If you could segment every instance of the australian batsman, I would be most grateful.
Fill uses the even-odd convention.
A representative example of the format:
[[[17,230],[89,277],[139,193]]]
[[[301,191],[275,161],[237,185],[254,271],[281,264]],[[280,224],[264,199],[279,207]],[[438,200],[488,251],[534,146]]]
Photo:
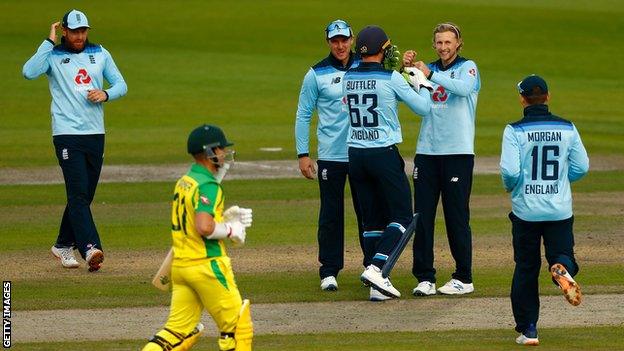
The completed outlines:
[[[188,173],[178,180],[175,187],[172,208],[173,261],[171,267],[171,277],[172,291],[170,313],[164,328],[155,334],[142,351],[188,350],[196,343],[204,326],[199,322],[204,307],[212,317],[220,331],[219,350],[251,351],[253,329],[248,300],[242,300],[233,275],[230,259],[227,255],[224,240],[228,239],[237,244],[244,244],[247,229],[252,224],[252,210],[234,206],[223,212],[224,196],[220,182],[233,159],[233,151],[227,149],[234,144],[228,141],[220,128],[210,125],[203,125],[192,131],[188,139],[188,152],[195,160]]]

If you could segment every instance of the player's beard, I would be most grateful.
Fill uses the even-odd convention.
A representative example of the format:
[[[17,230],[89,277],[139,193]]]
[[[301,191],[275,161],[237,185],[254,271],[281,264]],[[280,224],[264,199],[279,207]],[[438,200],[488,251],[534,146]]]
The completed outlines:
[[[74,53],[79,53],[83,51],[89,43],[88,38],[85,40],[81,48],[75,48],[73,44],[67,40],[65,36],[61,36],[61,45],[66,49],[71,52]]]

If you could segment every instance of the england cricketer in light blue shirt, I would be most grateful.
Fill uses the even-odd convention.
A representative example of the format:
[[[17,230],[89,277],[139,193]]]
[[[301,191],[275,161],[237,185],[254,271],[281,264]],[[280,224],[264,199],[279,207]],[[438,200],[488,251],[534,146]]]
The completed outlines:
[[[349,123],[348,115],[343,108],[342,81],[346,71],[351,68],[357,67],[360,61],[359,56],[352,52],[353,34],[350,26],[344,20],[334,20],[325,29],[325,37],[330,51],[329,55],[310,68],[304,78],[299,97],[295,127],[296,148],[300,170],[303,176],[309,179],[318,178],[321,202],[318,225],[318,236],[321,289],[326,292],[338,289],[337,275],[344,265],[344,190],[347,179],[351,182],[348,170],[348,160],[346,140]],[[318,115],[318,121],[316,130],[318,145],[318,174],[309,151],[311,122],[315,109]],[[354,206],[359,228],[360,229],[360,217],[358,207]],[[357,194],[351,186],[351,194],[355,205]],[[358,230],[360,241],[362,231]]]
[[[511,193],[513,214],[526,221],[555,221],[572,217],[572,200],[570,184],[584,176],[589,168],[588,156],[575,125],[571,122],[550,114],[546,104],[525,106],[525,118],[507,125],[504,131],[500,164],[501,174],[505,189]]]
[[[414,51],[406,51],[404,58],[404,66],[414,66],[423,72],[433,85],[431,112],[422,119],[414,161],[413,178],[415,211],[419,213],[421,223],[416,230],[413,245],[413,263],[412,271],[419,283],[413,291],[414,296],[422,296],[433,295],[437,293],[457,295],[467,294],[475,291],[472,279],[472,234],[469,222],[470,214],[469,205],[474,165],[474,145],[476,110],[478,95],[481,85],[479,71],[474,61],[458,56],[464,42],[459,27],[452,22],[438,24],[433,31],[433,46],[439,60],[426,64],[421,61],[413,62],[416,54]],[[442,201],[447,235],[451,252],[456,264],[450,280],[436,291],[436,270],[434,266],[433,242],[436,213],[440,197]]]
[[[518,344],[539,345],[537,326],[539,315],[539,297],[538,280],[541,263],[541,241],[544,245],[545,255],[552,278],[572,305],[580,305],[582,296],[578,283],[572,278],[580,271],[574,256],[573,215],[570,183],[583,177],[589,170],[588,156],[575,125],[569,121],[554,115],[550,112],[547,103],[550,97],[548,87],[544,79],[532,74],[517,84],[521,102],[524,109],[524,117],[518,121],[507,125],[503,135],[500,167],[504,188],[511,193],[512,211],[508,216],[511,221],[515,266],[511,292],[512,309],[516,325],[515,330],[521,334],[515,339]]]
[[[74,52],[63,45],[55,46],[53,41],[48,38],[41,43],[36,52],[25,64],[23,68],[23,76],[30,80],[46,73],[49,83],[49,89],[52,96],[51,110],[52,118],[52,135],[70,134],[74,135],[97,134],[104,134],[103,101],[112,101],[126,94],[127,86],[111,55],[103,46],[86,42],[84,49],[79,52]],[[87,94],[92,90],[100,90],[105,92],[105,99],[101,101],[90,101]],[[104,78],[110,85],[109,89],[104,90]]]
[[[80,264],[74,256],[74,248],[78,249],[82,257],[86,261],[89,271],[98,271],[104,259],[103,248],[91,213],[90,206],[95,194],[103,162],[105,135],[103,108],[103,102],[114,100],[126,94],[127,86],[109,52],[100,45],[93,44],[88,41],[89,21],[84,13],[74,9],[64,15],[62,21],[53,23],[50,28],[50,34],[39,46],[35,54],[24,64],[22,73],[26,79],[34,79],[45,73],[47,77],[52,98],[51,107],[53,141],[57,158],[62,170],[66,186],[67,202],[56,242],[51,250],[65,268],[77,268]],[[63,30],[60,44],[55,46],[59,27]],[[110,86],[105,89],[104,80],[108,81]]]

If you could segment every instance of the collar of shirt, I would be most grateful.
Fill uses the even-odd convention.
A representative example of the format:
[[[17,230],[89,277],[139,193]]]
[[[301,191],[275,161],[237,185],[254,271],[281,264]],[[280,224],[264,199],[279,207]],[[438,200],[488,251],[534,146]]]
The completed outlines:
[[[343,66],[341,61],[340,61],[330,53],[328,56],[328,60],[333,67],[339,70],[345,71],[349,69],[353,63],[356,57],[356,55],[352,52],[350,52],[349,59],[346,65],[344,66]]]
[[[433,63],[438,69],[440,71],[445,71],[454,66],[459,60],[463,60],[463,57],[457,55],[453,61],[447,66],[443,66],[442,61],[443,60],[439,59]]]
[[[524,108],[524,117],[540,116],[551,115],[550,111],[549,113],[548,105],[544,104],[537,104],[535,105],[531,105]]]
[[[359,67],[360,68],[364,70],[370,70],[383,69],[383,65],[381,63],[377,62],[360,62]]]
[[[215,178],[211,171],[202,165],[198,164],[199,163],[194,163],[191,167],[191,171],[203,174],[207,176],[211,179],[214,180]]]

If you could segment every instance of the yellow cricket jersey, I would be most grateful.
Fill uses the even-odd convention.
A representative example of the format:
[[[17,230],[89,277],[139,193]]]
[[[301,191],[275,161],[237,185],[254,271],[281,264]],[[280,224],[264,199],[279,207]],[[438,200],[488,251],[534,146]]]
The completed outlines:
[[[201,165],[193,164],[187,174],[178,180],[175,187],[172,208],[172,234],[174,255],[173,266],[189,266],[205,262],[208,258],[226,256],[225,244],[221,240],[209,240],[197,233],[195,226],[195,213],[201,211],[206,212],[213,216],[216,222],[223,222],[223,216],[224,198],[221,186],[210,171]]]

